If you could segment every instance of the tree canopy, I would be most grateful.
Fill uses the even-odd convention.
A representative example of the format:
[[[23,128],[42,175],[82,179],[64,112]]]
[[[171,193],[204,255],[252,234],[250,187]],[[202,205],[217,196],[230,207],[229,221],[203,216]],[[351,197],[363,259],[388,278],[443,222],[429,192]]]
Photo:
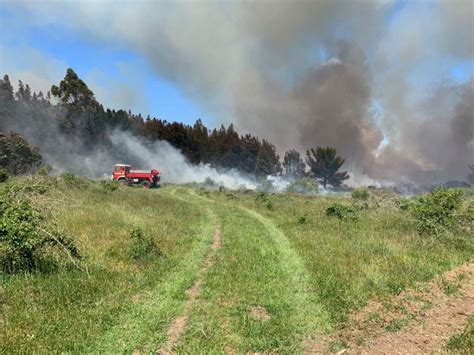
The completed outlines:
[[[336,148],[326,147],[318,147],[307,150],[306,155],[306,162],[315,178],[322,182],[325,189],[328,183],[336,187],[341,185],[343,181],[349,178],[347,171],[338,172],[345,161],[342,157],[336,155]]]
[[[300,153],[293,149],[286,152],[284,156],[283,163],[284,174],[289,178],[295,179],[299,179],[305,176],[305,171],[306,165],[302,158],[300,157]]]

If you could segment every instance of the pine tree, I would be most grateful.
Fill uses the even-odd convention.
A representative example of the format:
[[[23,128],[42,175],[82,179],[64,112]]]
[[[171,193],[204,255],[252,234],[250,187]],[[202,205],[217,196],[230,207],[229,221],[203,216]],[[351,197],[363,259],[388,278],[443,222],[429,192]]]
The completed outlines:
[[[283,161],[283,165],[284,171],[286,176],[293,179],[298,179],[304,177],[305,173],[305,168],[306,166],[303,160],[300,156],[300,153],[295,150],[288,150],[285,154]]]
[[[343,181],[349,178],[347,171],[339,172],[338,171],[345,161],[344,159],[336,155],[336,149],[329,147],[317,147],[316,149],[312,148],[306,151],[306,162],[310,168],[313,175],[323,183],[325,189],[328,183],[335,187],[341,185]]]
[[[281,173],[281,164],[279,160],[279,156],[276,154],[276,150],[274,145],[263,139],[260,149],[258,153],[256,162],[255,175],[260,178],[265,177],[271,175],[276,175]]]

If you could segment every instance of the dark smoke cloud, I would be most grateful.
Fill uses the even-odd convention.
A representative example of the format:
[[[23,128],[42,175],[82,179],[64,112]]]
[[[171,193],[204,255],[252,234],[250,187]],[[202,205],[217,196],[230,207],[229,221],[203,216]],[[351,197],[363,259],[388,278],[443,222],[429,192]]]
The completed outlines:
[[[356,0],[310,1],[279,1],[221,2],[206,1],[191,3],[171,2],[87,2],[81,5],[61,2],[36,3],[28,1],[11,3],[12,8],[21,8],[34,25],[57,24],[79,31],[86,37],[123,47],[129,47],[143,54],[153,66],[157,76],[174,82],[185,93],[222,122],[236,121],[237,128],[270,139],[282,151],[291,148],[303,149],[316,145],[333,145],[346,158],[347,166],[361,182],[376,180],[408,180],[425,183],[435,178],[463,179],[469,163],[473,163],[473,82],[446,85],[443,81],[454,62],[474,60],[473,1],[407,2],[393,12],[393,1]]]

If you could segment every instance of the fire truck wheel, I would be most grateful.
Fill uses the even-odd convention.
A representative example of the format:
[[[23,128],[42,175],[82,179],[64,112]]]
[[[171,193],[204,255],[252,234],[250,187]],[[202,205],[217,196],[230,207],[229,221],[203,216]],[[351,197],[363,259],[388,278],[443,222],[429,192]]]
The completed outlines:
[[[149,181],[147,180],[145,180],[141,182],[142,187],[146,189],[150,188],[150,184],[151,185]]]
[[[123,179],[118,179],[119,184],[122,186],[128,185],[127,184],[126,180],[122,178]]]

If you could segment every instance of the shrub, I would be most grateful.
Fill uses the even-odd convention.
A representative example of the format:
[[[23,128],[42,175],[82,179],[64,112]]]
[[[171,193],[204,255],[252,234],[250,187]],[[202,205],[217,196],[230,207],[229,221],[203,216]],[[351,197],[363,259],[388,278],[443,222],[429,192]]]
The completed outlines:
[[[272,201],[270,200],[266,202],[265,206],[268,210],[272,211],[274,210],[274,206]]]
[[[459,213],[462,206],[462,191],[455,189],[438,188],[430,193],[414,198],[409,205],[409,212],[417,220],[417,228],[420,234],[425,235],[433,235],[437,236],[443,232],[459,224],[461,217]]]
[[[313,195],[317,194],[319,190],[319,186],[316,180],[312,178],[303,178],[291,181],[288,186],[287,188],[287,192],[306,194]]]
[[[42,165],[38,168],[37,173],[38,174],[42,176],[48,176],[51,172],[53,170],[53,166],[50,164],[45,164],[43,165]]]
[[[74,187],[72,186],[77,186],[78,182],[78,179],[76,175],[72,173],[68,172],[64,172],[66,173],[61,174],[61,177],[67,186]]]
[[[208,177],[206,177],[205,181],[203,183],[204,186],[208,188],[217,188],[218,186],[218,185],[212,178]]]
[[[61,253],[58,254],[71,259],[79,259],[79,252],[71,239],[45,225],[45,217],[36,209],[32,207],[30,203],[25,197],[15,194],[10,190],[1,194],[0,199],[0,262],[2,270],[7,273],[12,273],[25,270],[29,271],[40,269],[41,261],[46,260],[52,248]]]
[[[339,203],[334,203],[327,207],[326,212],[327,216],[334,216],[342,220],[354,220],[358,218],[357,209],[351,206],[347,206]]]
[[[365,187],[360,187],[352,191],[351,195],[353,199],[360,200],[367,200],[369,197],[369,192],[367,188]]]
[[[135,260],[143,259],[154,255],[157,256],[163,254],[153,239],[149,236],[144,235],[143,231],[139,228],[135,228],[130,231],[131,244],[130,249],[130,257]]]
[[[0,168],[0,182],[5,182],[9,177],[8,171],[4,168]]]
[[[269,194],[265,192],[258,192],[255,197],[255,201],[258,202],[264,202],[268,201],[269,197]]]
[[[119,187],[120,185],[117,181],[113,180],[103,180],[100,182],[102,189],[106,192],[112,192],[116,191]]]

